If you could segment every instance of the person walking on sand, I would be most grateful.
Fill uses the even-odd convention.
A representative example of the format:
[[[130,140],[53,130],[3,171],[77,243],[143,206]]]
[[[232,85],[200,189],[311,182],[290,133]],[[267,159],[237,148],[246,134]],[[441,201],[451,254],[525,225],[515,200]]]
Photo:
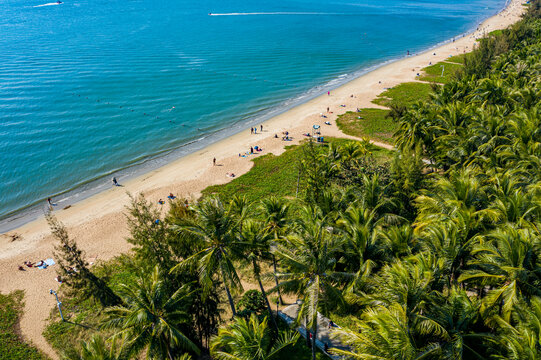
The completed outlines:
[[[254,128],[252,126],[251,128],[251,134],[255,133],[254,132]]]
[[[51,197],[48,197],[47,201],[49,210],[51,211],[53,210],[53,206],[56,205],[52,203],[52,201]]]
[[[113,176],[112,181],[113,186],[119,186],[119,182],[118,184],[116,177],[114,177]]]
[[[214,156],[213,161],[213,166],[216,166],[216,159]]]

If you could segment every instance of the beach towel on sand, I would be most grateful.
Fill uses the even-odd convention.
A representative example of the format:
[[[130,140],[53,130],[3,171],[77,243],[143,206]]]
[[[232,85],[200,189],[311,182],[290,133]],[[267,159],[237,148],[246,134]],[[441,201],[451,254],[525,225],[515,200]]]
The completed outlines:
[[[38,266],[39,269],[45,269],[49,266],[51,266],[55,264],[55,261],[51,258],[49,258],[45,260],[43,265],[42,266]]]

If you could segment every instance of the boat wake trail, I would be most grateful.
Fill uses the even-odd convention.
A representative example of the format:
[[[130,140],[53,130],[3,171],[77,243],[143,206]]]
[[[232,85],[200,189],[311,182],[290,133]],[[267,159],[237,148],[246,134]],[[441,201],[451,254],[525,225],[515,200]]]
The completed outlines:
[[[40,5],[33,6],[34,8],[48,6],[59,5],[62,3],[55,2],[53,3],[48,3]]]
[[[311,12],[250,12],[248,13],[209,13],[209,16],[239,16],[260,15],[342,15],[338,13]]]

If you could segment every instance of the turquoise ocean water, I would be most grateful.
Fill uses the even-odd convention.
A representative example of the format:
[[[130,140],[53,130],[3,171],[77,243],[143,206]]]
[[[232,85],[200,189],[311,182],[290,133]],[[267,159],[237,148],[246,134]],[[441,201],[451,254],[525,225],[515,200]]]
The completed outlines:
[[[281,1],[91,0],[67,0],[58,5],[48,0],[2,0],[0,4],[0,220],[0,229],[6,230],[43,213],[45,199],[52,195],[61,207],[108,187],[112,175],[123,180],[162,165],[189,152],[247,127],[336,86],[381,63],[404,56],[407,50],[418,52],[475,28],[479,22],[502,9],[506,0],[287,0]]]

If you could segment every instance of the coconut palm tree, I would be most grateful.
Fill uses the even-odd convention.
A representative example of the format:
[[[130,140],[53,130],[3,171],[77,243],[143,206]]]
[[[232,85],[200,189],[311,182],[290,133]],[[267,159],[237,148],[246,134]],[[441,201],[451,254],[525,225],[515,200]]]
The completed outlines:
[[[237,290],[242,291],[242,285],[233,261],[235,257],[234,250],[236,244],[239,225],[239,218],[234,214],[216,197],[210,197],[199,202],[195,208],[195,217],[184,219],[170,228],[180,236],[194,238],[198,245],[198,251],[193,255],[182,261],[170,270],[173,272],[183,267],[196,267],[203,290],[208,291],[211,287],[216,286],[215,276],[219,275],[225,288],[232,314],[236,316],[235,304],[232,297],[231,290]]]
[[[116,330],[113,341],[117,338],[122,339],[122,351],[132,357],[145,350],[149,359],[173,359],[182,352],[187,351],[199,354],[199,348],[181,331],[181,326],[191,322],[191,315],[187,312],[192,301],[189,286],[185,285],[173,292],[169,291],[169,285],[160,274],[157,266],[150,275],[142,275],[132,284],[121,284],[119,294],[125,305],[106,308],[107,320],[102,324],[103,328]]]
[[[354,279],[349,287],[349,291],[353,291],[357,288],[362,287],[366,280],[377,265],[376,261],[384,255],[384,248],[382,242],[377,236],[375,229],[377,221],[377,216],[376,209],[372,210],[354,204],[342,213],[337,223],[339,233],[343,238],[342,244],[343,248],[342,258],[340,261],[344,263],[345,270],[355,273]]]
[[[415,360],[426,359],[439,353],[440,351],[438,344],[429,344],[423,347],[417,346],[413,335],[414,330],[408,317],[405,307],[396,303],[392,303],[389,307],[379,306],[366,310],[362,316],[362,320],[356,324],[360,331],[355,331],[347,329],[342,329],[334,330],[343,343],[350,347],[350,350],[331,349],[332,352],[339,355],[344,355],[350,359],[358,359],[367,360],[371,359],[388,360]]]
[[[321,216],[321,212],[316,206],[307,206],[302,209],[304,216],[300,222],[298,232],[288,237],[286,242],[278,244],[274,251],[275,255],[281,260],[284,272],[278,273],[278,277],[281,281],[279,286],[285,293],[294,293],[303,298],[299,311],[297,322],[306,321],[306,325],[312,331],[312,356],[314,360],[316,355],[316,341],[318,329],[318,312],[329,313],[330,309],[343,304],[342,294],[338,287],[347,280],[352,278],[353,274],[340,273],[335,271],[336,260],[335,253],[339,248],[340,244],[332,233],[325,218]]]
[[[409,261],[404,260],[390,264],[384,266],[377,275],[372,278],[373,289],[370,293],[365,295],[365,304],[378,305],[384,304],[388,306],[394,303],[403,305],[407,315],[412,321],[424,310],[431,292],[435,277],[435,272],[418,265],[414,259],[409,259]],[[422,257],[422,254],[417,255]]]
[[[114,346],[109,348],[106,343],[103,337],[95,333],[88,342],[81,342],[81,349],[80,353],[74,356],[65,354],[63,357],[64,360],[118,360],[127,359],[127,357],[123,357],[117,354]]]
[[[462,274],[458,280],[460,282],[477,283],[481,282],[481,286],[488,285],[494,287],[483,300],[483,305],[481,309],[484,312],[497,310],[498,314],[508,323],[512,315],[521,301],[527,300],[533,296],[541,296],[541,272],[539,271],[541,262],[541,250],[537,236],[532,229],[516,229],[508,225],[497,229],[486,236],[486,241],[480,241],[471,253],[476,257],[469,264],[474,268]]]
[[[467,263],[471,258],[471,251],[473,246],[478,240],[478,236],[474,236],[470,238],[464,238],[463,233],[460,228],[459,223],[451,221],[445,221],[441,222],[435,222],[425,227],[419,236],[423,238],[422,248],[434,254],[438,254],[438,256],[444,263],[447,287],[458,284],[458,279],[466,267]]]
[[[477,329],[482,328],[481,319],[479,312],[481,302],[475,297],[471,297],[463,290],[453,286],[444,293],[438,293],[434,296],[427,309],[424,315],[419,315],[419,323],[418,327],[422,335],[430,336],[431,335],[440,338],[441,354],[439,358],[452,360],[469,359],[485,359],[486,349],[482,345],[492,345],[496,340],[494,336],[488,332],[478,332]]]
[[[503,330],[499,341],[506,351],[503,354],[494,356],[497,359],[504,360],[535,360],[541,358],[541,348],[539,345],[541,342],[541,298],[537,297],[533,297],[527,307],[522,305],[518,311],[519,315],[515,320],[516,325],[507,322],[497,315],[492,320]]]
[[[275,247],[278,242],[283,238],[287,231],[293,224],[290,208],[290,206],[284,199],[278,198],[273,196],[273,197],[266,198],[261,201],[260,207],[264,223],[265,223],[265,230],[273,236],[273,240],[270,244],[270,247]],[[277,264],[275,255],[271,253],[273,265],[273,269],[274,277],[277,289],[278,299],[279,304],[283,305],[281,294],[279,288],[279,284],[277,276]]]
[[[269,315],[273,322],[276,332],[278,332],[278,326],[275,319],[264,287],[262,283],[260,261],[263,260],[267,260],[271,258],[269,243],[272,238],[270,233],[264,229],[261,223],[260,223],[253,220],[246,223],[240,235],[239,242],[240,251],[247,262],[249,262],[252,267],[254,275],[257,281],[266,304]]]
[[[236,217],[238,224],[239,231],[242,231],[244,221],[248,219],[252,214],[253,208],[252,204],[245,195],[234,195],[229,203],[229,211],[231,215]]]
[[[268,360],[278,358],[286,348],[293,345],[297,342],[299,335],[292,331],[284,331],[277,339],[273,339],[273,334],[268,327],[266,316],[262,321],[259,321],[256,315],[252,314],[249,320],[241,318],[236,318],[233,324],[219,329],[217,336],[212,339],[210,350],[212,357],[218,360]]]

